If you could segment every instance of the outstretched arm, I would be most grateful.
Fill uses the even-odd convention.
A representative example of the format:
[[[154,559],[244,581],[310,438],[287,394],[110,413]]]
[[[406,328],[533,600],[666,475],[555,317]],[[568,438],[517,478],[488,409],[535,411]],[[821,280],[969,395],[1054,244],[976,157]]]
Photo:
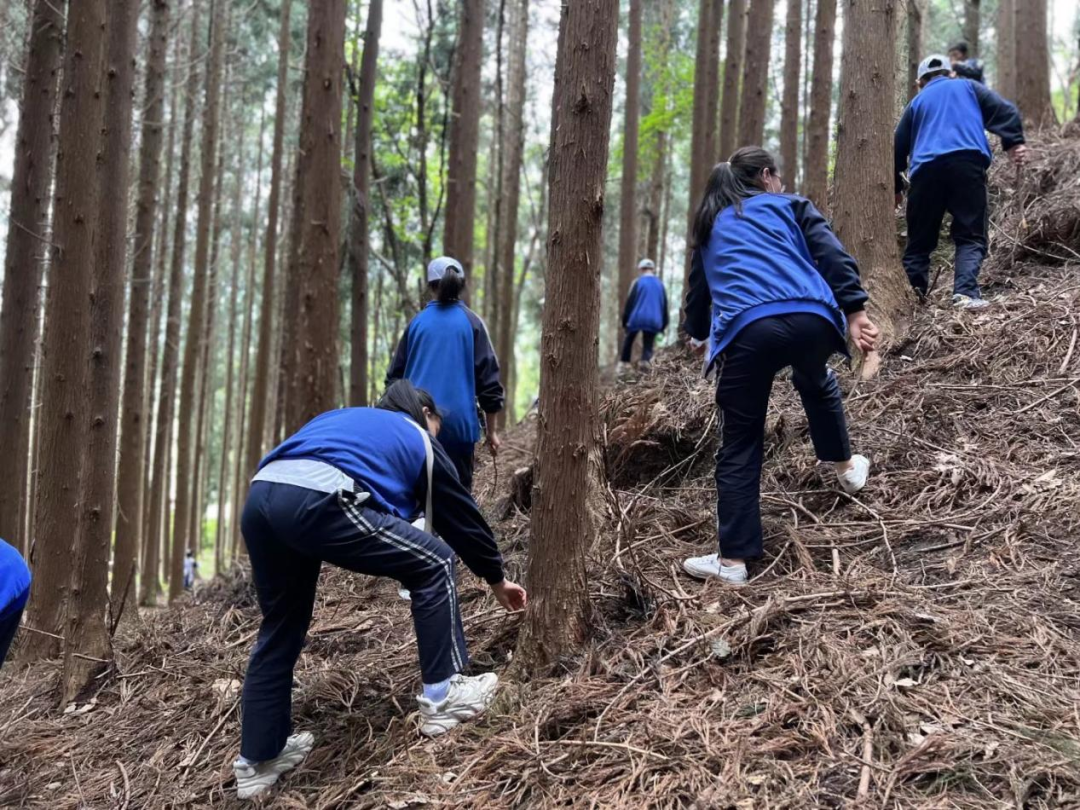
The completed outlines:
[[[913,114],[910,104],[905,110],[898,124],[894,134],[894,190],[896,194],[901,194],[904,190],[902,174],[906,171],[912,143]]]
[[[868,297],[861,284],[858,266],[854,259],[843,247],[823,216],[810,201],[796,196],[792,200],[795,216],[819,272],[830,287],[839,306],[846,315],[863,310]]]
[[[984,128],[1001,138],[1003,148],[1007,151],[1025,143],[1022,120],[1020,113],[1014,104],[983,85],[975,83],[971,85],[976,95],[983,116]]]
[[[684,330],[689,337],[699,341],[706,341],[710,335],[712,315],[712,298],[705,273],[701,249],[695,249],[692,256],[691,272],[686,296]]]

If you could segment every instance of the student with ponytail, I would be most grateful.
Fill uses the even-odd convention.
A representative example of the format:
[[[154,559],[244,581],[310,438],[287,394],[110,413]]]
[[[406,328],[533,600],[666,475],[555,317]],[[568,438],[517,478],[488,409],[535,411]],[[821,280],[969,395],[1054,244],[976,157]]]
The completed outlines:
[[[504,390],[500,380],[499,364],[484,322],[460,300],[466,281],[461,263],[449,256],[432,260],[427,269],[427,281],[432,300],[408,325],[399,343],[387,376],[387,384],[403,378],[430,392],[443,415],[440,442],[453,463],[465,488],[471,490],[473,475],[475,446],[482,434],[477,405],[486,415],[486,442],[492,454],[497,453],[500,443],[495,424],[497,414],[503,410]]]
[[[759,498],[766,412],[775,374],[788,366],[808,417],[811,437],[818,458],[833,465],[842,489],[853,494],[865,485],[869,471],[868,458],[852,455],[839,385],[827,362],[833,353],[847,354],[846,336],[863,353],[873,350],[879,333],[863,311],[868,297],[860,282],[858,268],[816,208],[805,198],[785,194],[773,155],[758,147],[744,147],[713,169],[696,215],[692,268],[686,302],[684,330],[696,348],[706,352],[706,372],[716,368],[721,437],[716,469],[719,553],[685,560],[683,569],[697,578],[717,577],[737,586],[747,582],[746,560],[762,556],[763,540]]]

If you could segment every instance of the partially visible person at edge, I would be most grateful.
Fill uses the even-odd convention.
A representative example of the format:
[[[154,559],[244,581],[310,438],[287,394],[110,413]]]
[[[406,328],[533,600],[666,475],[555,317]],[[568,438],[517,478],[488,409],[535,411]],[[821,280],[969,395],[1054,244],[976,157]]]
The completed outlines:
[[[199,565],[190,549],[186,551],[183,566],[183,586],[185,590],[189,590],[193,588],[196,575]]]
[[[952,69],[957,77],[971,80],[981,84],[985,84],[984,67],[981,60],[969,56],[969,47],[966,41],[960,40],[948,48],[948,55]]]
[[[870,464],[865,456],[852,455],[840,388],[827,362],[833,353],[847,354],[846,334],[863,353],[874,350],[879,333],[863,309],[867,300],[854,259],[844,250],[821,213],[805,198],[785,194],[773,155],[758,147],[743,147],[713,169],[696,215],[693,237],[694,246],[684,328],[696,349],[707,348],[705,372],[717,369],[716,401],[720,411],[721,443],[716,462],[717,505],[719,553],[685,560],[684,571],[697,578],[717,577],[729,584],[742,585],[748,580],[746,562],[763,554],[760,485],[767,408],[775,375],[789,365],[808,418],[811,438],[818,459],[831,464],[843,490],[853,495],[866,485]]]
[[[492,532],[442,447],[431,438],[440,432],[441,417],[432,397],[403,380],[393,383],[375,408],[346,408],[319,415],[265,456],[254,478],[242,516],[242,528],[263,619],[243,684],[241,751],[233,767],[240,799],[264,794],[282,774],[300,764],[314,745],[312,733],[292,733],[290,697],[294,670],[311,620],[321,563],[326,562],[356,573],[394,578],[411,591],[411,608],[419,656],[422,692],[417,698],[423,735],[435,737],[484,712],[494,700],[498,679],[494,673],[463,676],[468,658],[455,581],[455,554],[489,585],[498,603],[508,610],[523,610],[527,592],[504,577],[502,558]],[[408,521],[423,508],[428,522],[426,532]]]
[[[431,394],[443,415],[440,442],[453,463],[465,488],[472,491],[475,447],[482,435],[477,403],[486,416],[486,442],[493,456],[498,452],[500,441],[495,422],[504,405],[504,390],[500,380],[499,364],[484,322],[459,299],[466,283],[462,265],[450,256],[432,260],[427,269],[427,281],[432,300],[408,325],[399,343],[387,375],[387,384],[404,378]]]
[[[961,308],[976,309],[988,306],[979,289],[978,276],[987,252],[987,171],[993,155],[985,130],[1000,136],[1003,147],[1018,166],[1026,161],[1026,149],[1021,116],[1014,105],[979,83],[956,80],[946,57],[938,55],[925,58],[917,68],[919,92],[906,108],[895,131],[894,141],[896,206],[902,205],[905,169],[909,178],[906,214],[908,232],[903,264],[910,282],[921,301],[928,293],[931,256],[937,245],[944,213],[952,214],[951,234],[955,247],[953,305]]]
[[[13,546],[0,539],[0,666],[2,666],[17,633],[23,612],[29,596],[31,580],[30,570],[20,554]]]
[[[649,259],[644,259],[638,264],[639,276],[630,288],[622,313],[622,324],[625,334],[620,358],[619,373],[629,371],[633,347],[638,334],[642,334],[642,350],[640,364],[643,369],[648,369],[653,355],[656,336],[666,330],[669,322],[668,302],[664,283],[655,275],[655,263]]]

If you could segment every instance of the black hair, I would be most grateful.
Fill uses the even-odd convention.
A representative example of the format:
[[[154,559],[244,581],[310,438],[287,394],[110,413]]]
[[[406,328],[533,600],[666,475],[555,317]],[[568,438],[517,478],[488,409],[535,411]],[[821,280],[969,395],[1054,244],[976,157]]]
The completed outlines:
[[[467,286],[464,274],[452,267],[448,267],[442,279],[435,281],[429,282],[428,286],[430,291],[439,303],[453,303],[459,300],[461,292]]]
[[[376,408],[394,412],[404,413],[426,430],[427,424],[424,412],[425,407],[432,417],[438,419],[442,418],[433,398],[426,390],[417,388],[408,381],[403,379],[394,382],[389,386],[375,406]]]
[[[761,147],[748,146],[739,149],[731,155],[729,161],[717,164],[713,169],[708,179],[704,194],[696,212],[693,235],[695,248],[703,247],[708,243],[717,215],[732,204],[741,215],[741,199],[763,193],[764,189],[759,183],[760,176],[765,169],[776,175],[778,169],[773,155]]]
[[[967,42],[962,40],[956,42],[948,48],[948,51],[956,51],[960,53],[966,58],[969,54],[969,46]]]

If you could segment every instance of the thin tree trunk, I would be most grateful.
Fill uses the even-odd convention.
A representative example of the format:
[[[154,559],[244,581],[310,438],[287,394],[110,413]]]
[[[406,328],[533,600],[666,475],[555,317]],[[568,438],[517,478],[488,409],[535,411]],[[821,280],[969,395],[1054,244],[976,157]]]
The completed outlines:
[[[1048,48],[1047,15],[1047,0],[1014,0],[1016,27],[1016,99],[1026,127],[1031,131],[1036,131],[1044,127],[1057,125],[1056,116],[1051,103],[1050,80],[1050,60]]]
[[[705,132],[702,158],[704,169],[707,173],[717,161],[720,140],[719,125],[720,89],[721,85],[720,72],[720,48],[723,20],[724,0],[711,0],[710,26],[707,71],[707,84],[705,122]]]
[[[970,58],[977,58],[980,52],[981,0],[965,0],[964,30],[964,37],[968,45]]]
[[[684,262],[683,289],[687,288],[691,262],[692,235],[694,223],[694,210],[699,203],[706,183],[710,157],[705,152],[707,140],[706,136],[709,86],[708,87],[709,55],[712,9],[712,0],[700,0],[696,47],[691,142],[687,238],[687,249]]]
[[[907,71],[905,80],[904,94],[909,103],[917,93],[917,71],[918,65],[922,58],[923,44],[923,33],[925,0],[909,0],[906,35],[907,39]],[[1012,0],[1001,0],[1003,4]],[[1005,35],[999,32],[999,37]]]
[[[135,574],[142,530],[144,471],[147,412],[146,377],[148,313],[153,269],[153,247],[157,209],[157,187],[161,177],[164,115],[164,87],[170,11],[168,0],[153,0],[148,63],[146,73],[140,152],[140,169],[128,319],[128,343],[124,377],[121,431],[118,467],[116,536],[111,601],[116,607],[125,599],[124,614],[132,613],[136,598]]]
[[[770,60],[775,0],[751,0],[747,19],[745,57],[742,90],[740,101],[738,137],[739,146],[759,145],[763,142],[767,100],[768,69]]]
[[[0,309],[0,458],[4,459],[6,484],[0,488],[0,536],[25,553],[30,551],[21,515],[21,506],[26,496],[30,464],[30,431],[38,305],[47,241],[50,185],[53,171],[54,149],[51,119],[57,103],[57,85],[64,42],[64,2],[60,0],[36,0],[30,25],[30,35],[23,84],[23,98],[15,140],[15,162],[11,182],[4,275]]]
[[[49,294],[46,298],[43,348],[40,453],[41,469],[34,520],[34,575],[27,624],[42,632],[25,636],[22,652],[28,660],[55,656],[61,649],[59,642],[70,630],[66,616],[81,616],[83,612],[69,613],[73,575],[86,561],[86,546],[78,537],[83,509],[81,486],[87,455],[89,419],[85,418],[90,361],[91,328],[89,307],[98,227],[100,177],[98,159],[102,146],[105,104],[102,83],[107,48],[105,0],[82,0],[68,10],[53,225],[53,244]],[[70,643],[99,648],[108,635],[86,626],[86,639],[70,637]]]
[[[645,213],[646,231],[643,248],[645,256],[654,260],[658,259],[659,246],[660,220],[663,204],[663,195],[666,184],[669,135],[666,128],[658,128],[656,135],[654,162],[651,172],[648,201]],[[661,76],[665,76],[666,66],[670,57],[672,37],[672,30],[676,8],[675,0],[665,0],[660,12],[659,23],[656,27],[658,61],[662,68]],[[653,100],[654,112],[668,113],[671,95],[673,89],[666,80],[664,88],[654,88]],[[662,99],[666,107],[662,110],[655,109],[658,98]]]
[[[997,23],[997,40],[998,44],[997,63],[997,91],[1007,99],[1015,99],[1017,94],[1017,47],[1016,4],[1015,0],[999,0]]]
[[[548,268],[541,351],[540,424],[537,449],[537,472],[527,577],[531,600],[517,648],[524,665],[534,674],[580,648],[587,637],[590,610],[585,555],[595,529],[589,496],[597,474],[598,346],[600,312],[602,221],[616,57],[619,0],[582,0],[563,6],[553,95]]]
[[[802,46],[802,0],[788,0],[785,35],[784,83],[783,87],[780,137],[781,169],[789,189],[794,189],[797,180],[798,168],[799,134],[799,94]]]
[[[624,139],[620,201],[620,217],[618,251],[616,312],[620,311],[626,299],[634,276],[636,253],[638,136],[640,112],[640,97],[642,54],[642,0],[630,0],[629,19],[629,46],[627,63]],[[709,82],[716,77],[709,70],[716,58],[711,49],[715,43],[711,33],[717,28],[710,12],[708,46],[711,50],[706,54],[705,97],[700,106],[695,97],[695,113],[705,118],[698,122],[702,128],[699,146],[707,151],[708,133],[711,128],[708,117],[709,99],[715,97],[714,86]],[[620,318],[620,326],[616,333],[617,338],[616,353],[621,345],[624,333]],[[703,171],[705,166],[697,165],[695,174]],[[706,0],[707,5],[713,0]]]
[[[833,81],[833,52],[835,35],[837,0],[818,0],[816,16],[817,21],[814,45],[813,72],[808,129],[808,144],[805,165],[804,195],[827,215],[829,210],[828,181],[831,106]]]
[[[727,160],[738,145],[738,128],[739,90],[745,53],[746,25],[746,8],[747,0],[730,0],[726,45],[726,56],[724,72],[721,108],[719,160]],[[694,200],[695,206],[700,200]]]
[[[500,0],[496,35],[495,60],[495,130],[493,140],[495,146],[492,151],[495,161],[494,167],[495,191],[491,218],[493,225],[490,236],[494,244],[493,261],[486,270],[485,293],[491,295],[487,325],[498,341],[502,314],[500,301],[501,275],[500,270],[504,199],[505,127],[506,105],[504,60],[505,0]]]

